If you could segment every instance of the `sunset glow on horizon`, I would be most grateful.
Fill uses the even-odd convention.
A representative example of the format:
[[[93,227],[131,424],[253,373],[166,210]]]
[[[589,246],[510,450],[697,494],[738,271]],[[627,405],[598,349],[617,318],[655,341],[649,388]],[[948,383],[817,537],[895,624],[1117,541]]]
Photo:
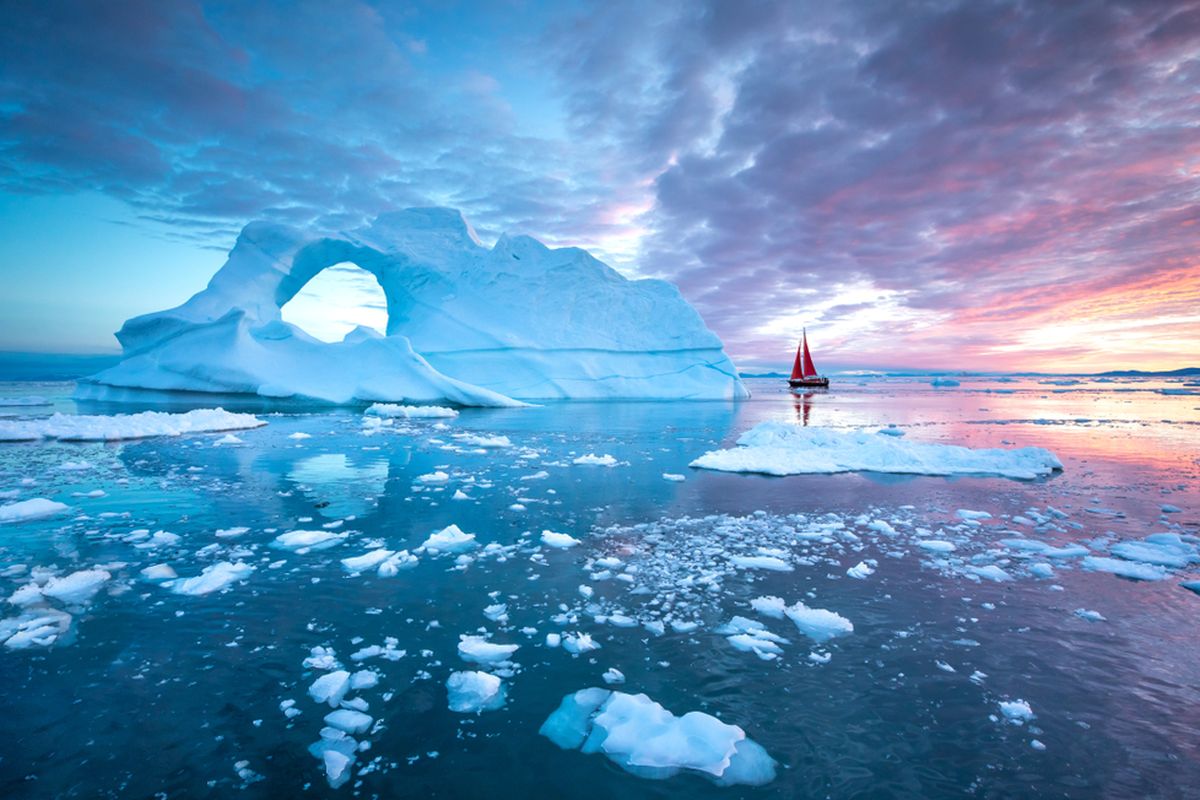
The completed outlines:
[[[838,369],[1088,372],[1121,369],[1166,370],[1200,365],[1200,8],[1184,0],[1157,3],[1093,2],[736,3],[413,5],[361,2],[250,7],[190,0],[109,4],[16,2],[0,12],[0,256],[6,289],[0,296],[0,351],[113,352],[113,332],[129,317],[177,304],[205,286],[246,222],[263,219],[326,231],[351,230],[387,210],[432,204],[459,207],[489,246],[504,232],[529,234],[552,246],[582,246],[629,277],[659,277],[675,283],[745,371],[789,366],[801,329],[807,327],[818,367]],[[359,322],[381,328],[380,309],[338,298],[337,331]]]

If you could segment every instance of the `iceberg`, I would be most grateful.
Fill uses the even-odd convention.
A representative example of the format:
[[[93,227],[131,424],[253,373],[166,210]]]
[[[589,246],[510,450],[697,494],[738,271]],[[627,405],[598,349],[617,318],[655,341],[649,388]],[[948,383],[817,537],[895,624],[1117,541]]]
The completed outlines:
[[[962,446],[908,441],[861,431],[841,431],[764,421],[741,435],[735,448],[711,451],[690,462],[692,467],[731,472],[761,473],[770,475],[825,474],[860,471],[943,476],[960,475],[987,475],[1029,480],[1048,475],[1063,468],[1058,458],[1045,448],[1029,447],[1014,449],[974,449]]]
[[[129,319],[117,334],[124,355],[122,362],[79,383],[79,399],[152,401],[178,392],[245,395],[336,404],[381,403],[511,406],[521,400],[622,398],[631,399],[735,399],[749,396],[722,344],[673,285],[659,280],[629,280],[578,247],[551,249],[531,237],[502,235],[491,249],[483,245],[459,211],[443,208],[417,208],[388,213],[351,232],[311,231],[258,221],[245,226],[226,262],[205,288],[179,307]],[[342,263],[353,263],[376,276],[386,297],[388,321],[385,337],[360,326],[339,342],[323,343],[282,319],[280,309],[323,269]]]

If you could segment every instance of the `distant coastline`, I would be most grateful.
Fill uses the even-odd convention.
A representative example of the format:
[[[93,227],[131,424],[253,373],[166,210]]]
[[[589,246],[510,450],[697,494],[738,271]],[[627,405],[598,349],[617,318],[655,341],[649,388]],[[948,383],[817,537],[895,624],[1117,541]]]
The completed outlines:
[[[1200,376],[1200,367],[1186,367],[1172,370],[1156,371],[1132,370],[1114,370],[1096,373],[1080,372],[1053,373],[1049,372],[989,372],[936,370],[924,371],[883,371],[865,370],[831,371],[827,374],[849,378],[886,377],[964,377],[968,378],[1025,377],[1142,377],[1150,378],[1193,377]],[[767,372],[738,372],[741,378],[787,378],[787,373],[771,371]]]

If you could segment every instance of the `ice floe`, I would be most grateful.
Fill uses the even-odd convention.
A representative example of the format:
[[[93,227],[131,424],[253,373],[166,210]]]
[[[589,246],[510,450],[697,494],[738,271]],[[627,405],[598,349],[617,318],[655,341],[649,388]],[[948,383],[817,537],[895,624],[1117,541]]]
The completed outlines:
[[[844,431],[764,421],[741,435],[735,448],[711,451],[690,462],[693,467],[723,471],[760,473],[773,475],[824,474],[855,471],[946,476],[951,475],[994,475],[1018,479],[1034,479],[1062,469],[1062,464],[1054,454],[1042,448],[1030,447],[1015,449],[975,449],[953,445],[913,442],[861,431]]]
[[[178,579],[163,583],[177,594],[197,596],[219,591],[245,579],[255,570],[255,566],[241,562],[234,563],[226,561],[222,561],[204,568],[199,575],[184,579]]]
[[[383,417],[406,418],[454,418],[460,415],[458,411],[450,407],[429,405],[419,406],[412,406],[384,403],[376,403],[371,405],[365,410],[365,414]]]
[[[268,424],[251,414],[232,413],[220,408],[195,410],[184,413],[146,412],[114,416],[53,414],[49,418],[11,421],[0,420],[0,441],[30,441],[42,439],[56,439],[64,441],[109,441],[249,429]]]
[[[26,500],[0,506],[0,523],[13,523],[39,519],[54,516],[69,511],[70,507],[65,504],[44,498],[33,498]]]

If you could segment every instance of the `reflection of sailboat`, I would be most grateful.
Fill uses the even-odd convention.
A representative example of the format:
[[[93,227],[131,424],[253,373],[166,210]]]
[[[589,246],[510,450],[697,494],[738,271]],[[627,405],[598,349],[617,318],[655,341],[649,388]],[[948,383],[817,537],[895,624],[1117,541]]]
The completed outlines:
[[[791,387],[828,387],[829,381],[827,377],[820,376],[815,369],[807,344],[806,331],[802,335],[802,341],[797,351],[793,369],[788,382]]]
[[[810,392],[794,393],[794,404],[798,418],[803,426],[807,427],[809,423],[809,417],[813,402],[813,394]]]

